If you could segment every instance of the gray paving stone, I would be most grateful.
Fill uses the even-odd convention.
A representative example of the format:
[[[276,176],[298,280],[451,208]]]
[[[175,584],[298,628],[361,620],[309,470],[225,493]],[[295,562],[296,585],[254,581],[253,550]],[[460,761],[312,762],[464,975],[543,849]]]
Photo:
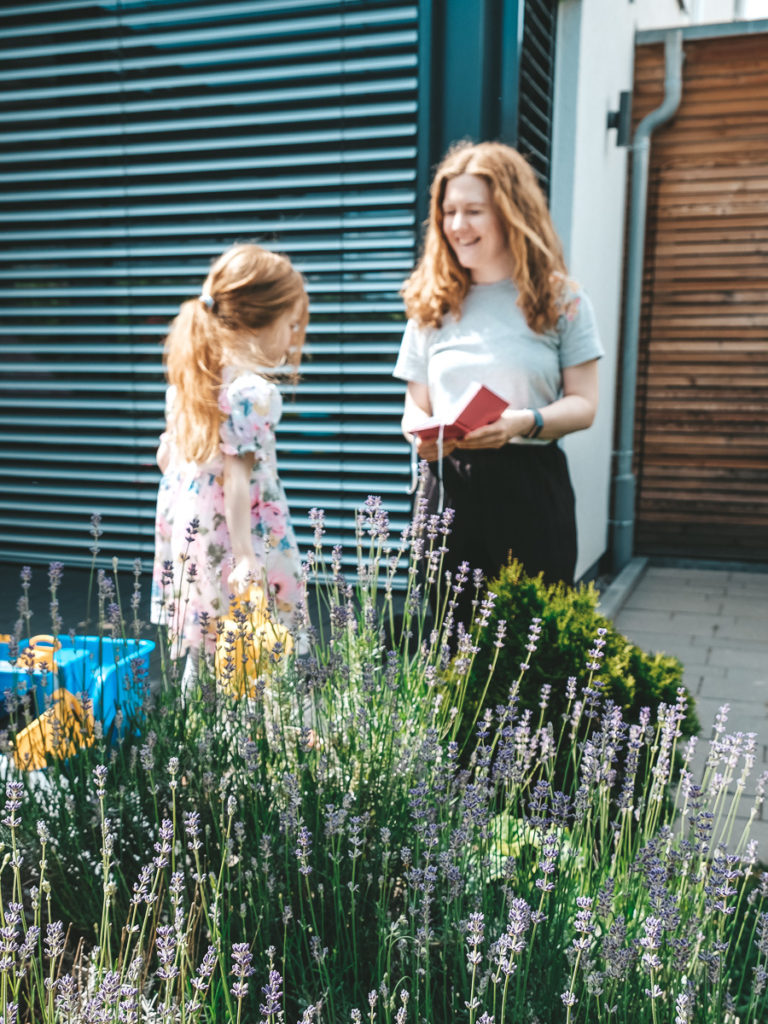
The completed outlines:
[[[710,588],[714,589],[727,587],[730,581],[730,573],[719,569],[697,569],[653,566],[649,566],[646,572],[646,578],[664,580],[670,584],[680,587],[692,587],[700,589]]]
[[[758,572],[747,572],[729,571],[727,575],[727,581],[729,589],[738,588],[759,592],[768,593],[768,573]]]
[[[615,617],[615,627],[646,652],[660,651],[679,657],[684,667],[683,683],[694,694],[702,731],[691,765],[694,776],[701,779],[706,763],[713,723],[721,705],[730,706],[726,727],[729,732],[757,733],[756,762],[736,810],[731,849],[740,838],[750,815],[759,775],[768,769],[768,573],[737,572],[726,569],[702,569],[647,565]],[[768,866],[768,807],[763,807],[759,818],[750,825],[750,834],[758,841],[758,857]],[[735,782],[729,786],[735,794]]]
[[[708,659],[708,663],[730,667],[747,669],[755,673],[755,677],[759,678],[765,675],[768,658],[768,649],[765,644],[755,642],[743,641],[737,647],[724,641],[722,645],[713,645]]]
[[[754,704],[744,701],[738,702],[731,700],[726,696],[723,700],[711,697],[703,696],[697,698],[696,703],[698,716],[701,723],[703,735],[707,736],[721,707],[725,704],[729,704],[729,709],[726,728],[729,733],[740,732],[754,732],[760,742],[768,742],[768,707],[763,704]]]
[[[747,640],[758,644],[768,651],[768,640],[766,640],[766,632],[768,632],[768,619],[759,617],[739,616],[734,616],[730,614],[723,614],[716,625],[716,633],[718,641]]]
[[[699,692],[702,698],[715,699],[729,702],[734,705],[745,704],[750,707],[759,709],[768,705],[768,683],[756,679],[752,676],[745,676],[736,681],[726,676],[725,678],[704,674],[701,678],[701,683]]]
[[[714,666],[706,664],[705,658],[707,653],[706,649],[691,649],[680,659],[683,663],[685,672],[693,676],[697,676],[704,680],[710,681],[714,684],[719,682],[725,686],[728,679],[729,668],[722,666]]]
[[[695,632],[695,616],[685,616],[678,613],[661,610],[639,609],[624,608],[616,622],[621,624],[621,630],[629,632],[642,631],[674,634]],[[710,620],[713,627],[718,621],[716,616],[711,616]],[[698,631],[703,633],[703,628]]]
[[[639,610],[676,611],[684,610],[692,612],[701,612],[705,614],[720,614],[723,605],[728,596],[722,593],[715,595],[693,591],[682,593],[679,588],[671,588],[665,585],[649,583],[642,585],[639,591],[629,597],[623,606],[622,613]]]
[[[768,686],[768,668],[764,669],[762,673],[736,666],[730,666],[725,669],[727,685],[735,689],[745,689],[749,690],[750,687],[758,688],[761,694]]]
[[[727,596],[721,600],[721,613],[726,616],[757,618],[762,620],[764,624],[768,623],[768,598],[764,595],[745,595],[729,592]]]
[[[707,647],[699,640],[683,637],[678,634],[636,630],[622,631],[634,644],[649,653],[659,652],[676,655],[683,662],[689,661],[696,664],[706,663]]]

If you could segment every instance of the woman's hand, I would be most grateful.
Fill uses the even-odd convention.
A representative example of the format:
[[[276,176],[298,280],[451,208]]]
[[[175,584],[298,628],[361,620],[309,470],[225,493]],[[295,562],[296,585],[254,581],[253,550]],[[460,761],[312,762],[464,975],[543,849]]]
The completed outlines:
[[[589,427],[593,422],[598,402],[598,361],[595,359],[563,369],[563,395],[555,401],[539,409],[544,424],[536,437],[540,440],[550,441]],[[500,448],[514,438],[527,435],[535,425],[532,409],[507,409],[496,422],[467,434],[457,445],[461,448],[471,449],[488,448]]]
[[[439,448],[437,438],[423,439],[417,435],[415,438],[417,451],[420,459],[429,462],[437,461],[439,457]],[[459,444],[456,439],[444,439],[442,446],[442,456],[445,457],[451,453]]]
[[[533,427],[533,416],[529,409],[511,410],[507,409],[497,420],[490,424],[472,431],[464,436],[458,443],[458,447],[464,449],[497,449],[502,447],[515,437],[526,433]]]
[[[438,461],[438,443],[437,438],[424,439],[410,433],[411,428],[417,426],[432,415],[432,409],[427,384],[410,381],[407,386],[404,413],[402,419],[402,427],[404,435],[409,441],[415,440],[417,451],[420,458],[429,462]],[[444,439],[442,447],[443,457],[449,454],[457,447],[456,439]]]

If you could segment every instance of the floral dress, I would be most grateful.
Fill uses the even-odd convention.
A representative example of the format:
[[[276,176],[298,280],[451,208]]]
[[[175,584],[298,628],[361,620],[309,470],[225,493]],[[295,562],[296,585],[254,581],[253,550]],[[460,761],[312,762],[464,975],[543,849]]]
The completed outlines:
[[[157,503],[151,617],[153,622],[168,624],[176,656],[201,646],[210,652],[215,648],[215,618],[229,612],[231,594],[226,580],[234,563],[225,513],[223,481],[224,455],[255,454],[250,480],[252,542],[257,561],[263,568],[272,606],[281,622],[289,628],[295,627],[298,610],[304,599],[300,556],[291,523],[285,492],[278,476],[274,430],[282,411],[282,398],[276,386],[257,374],[226,370],[218,404],[223,417],[220,429],[220,454],[204,465],[186,462],[175,453],[160,483]],[[169,388],[165,415],[170,423],[174,394]]]

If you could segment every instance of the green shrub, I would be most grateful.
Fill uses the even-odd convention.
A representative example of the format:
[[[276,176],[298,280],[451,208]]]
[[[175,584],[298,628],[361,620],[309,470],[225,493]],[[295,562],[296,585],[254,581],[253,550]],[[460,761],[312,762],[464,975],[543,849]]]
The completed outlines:
[[[599,593],[592,582],[569,588],[563,584],[546,584],[540,576],[528,577],[519,561],[512,561],[488,587],[497,596],[488,627],[479,634],[479,649],[469,687],[468,724],[480,718],[485,709],[507,704],[509,687],[520,677],[521,664],[529,654],[530,666],[524,670],[519,690],[520,707],[533,711],[534,724],[538,719],[545,684],[551,686],[544,718],[558,725],[562,717],[573,709],[568,697],[568,679],[575,679],[578,696],[591,677],[597,681],[603,697],[620,706],[625,722],[637,722],[642,708],[649,708],[654,718],[659,704],[675,705],[682,686],[683,665],[676,657],[662,653],[647,653],[628,640],[597,609]],[[686,717],[680,729],[685,736],[697,735],[700,728],[691,694],[684,690]],[[505,645],[499,652],[493,645],[500,620],[506,623]],[[530,626],[540,619],[535,651],[528,652]],[[592,652],[602,629],[601,648],[596,661]],[[496,657],[496,665],[488,684],[489,667]],[[600,667],[591,671],[590,662]]]

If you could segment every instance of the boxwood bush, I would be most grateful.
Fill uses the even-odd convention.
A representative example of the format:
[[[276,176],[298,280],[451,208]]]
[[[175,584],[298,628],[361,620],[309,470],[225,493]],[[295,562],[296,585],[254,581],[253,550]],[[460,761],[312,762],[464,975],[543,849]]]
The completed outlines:
[[[653,718],[660,704],[674,705],[683,697],[686,702],[686,717],[680,729],[684,736],[697,735],[700,728],[691,694],[682,687],[683,666],[677,657],[663,653],[647,653],[621,634],[609,619],[598,612],[599,592],[592,582],[572,587],[545,583],[541,576],[527,576],[520,562],[512,560],[488,587],[496,597],[488,628],[479,633],[477,654],[469,687],[464,733],[469,736],[469,724],[481,718],[485,709],[507,704],[509,687],[520,675],[522,661],[530,661],[522,676],[518,695],[522,709],[531,709],[534,727],[542,713],[541,704],[546,700],[544,719],[554,723],[558,732],[562,716],[572,712],[573,700],[569,700],[569,679],[575,680],[575,691],[580,699],[591,674],[604,698],[620,706],[625,722],[638,722],[642,708],[649,708]],[[499,651],[493,644],[500,620],[507,622],[505,644]],[[531,624],[538,620],[534,651],[529,652]],[[488,683],[489,667],[496,658],[496,667]],[[595,641],[599,638],[598,655],[595,661]]]

